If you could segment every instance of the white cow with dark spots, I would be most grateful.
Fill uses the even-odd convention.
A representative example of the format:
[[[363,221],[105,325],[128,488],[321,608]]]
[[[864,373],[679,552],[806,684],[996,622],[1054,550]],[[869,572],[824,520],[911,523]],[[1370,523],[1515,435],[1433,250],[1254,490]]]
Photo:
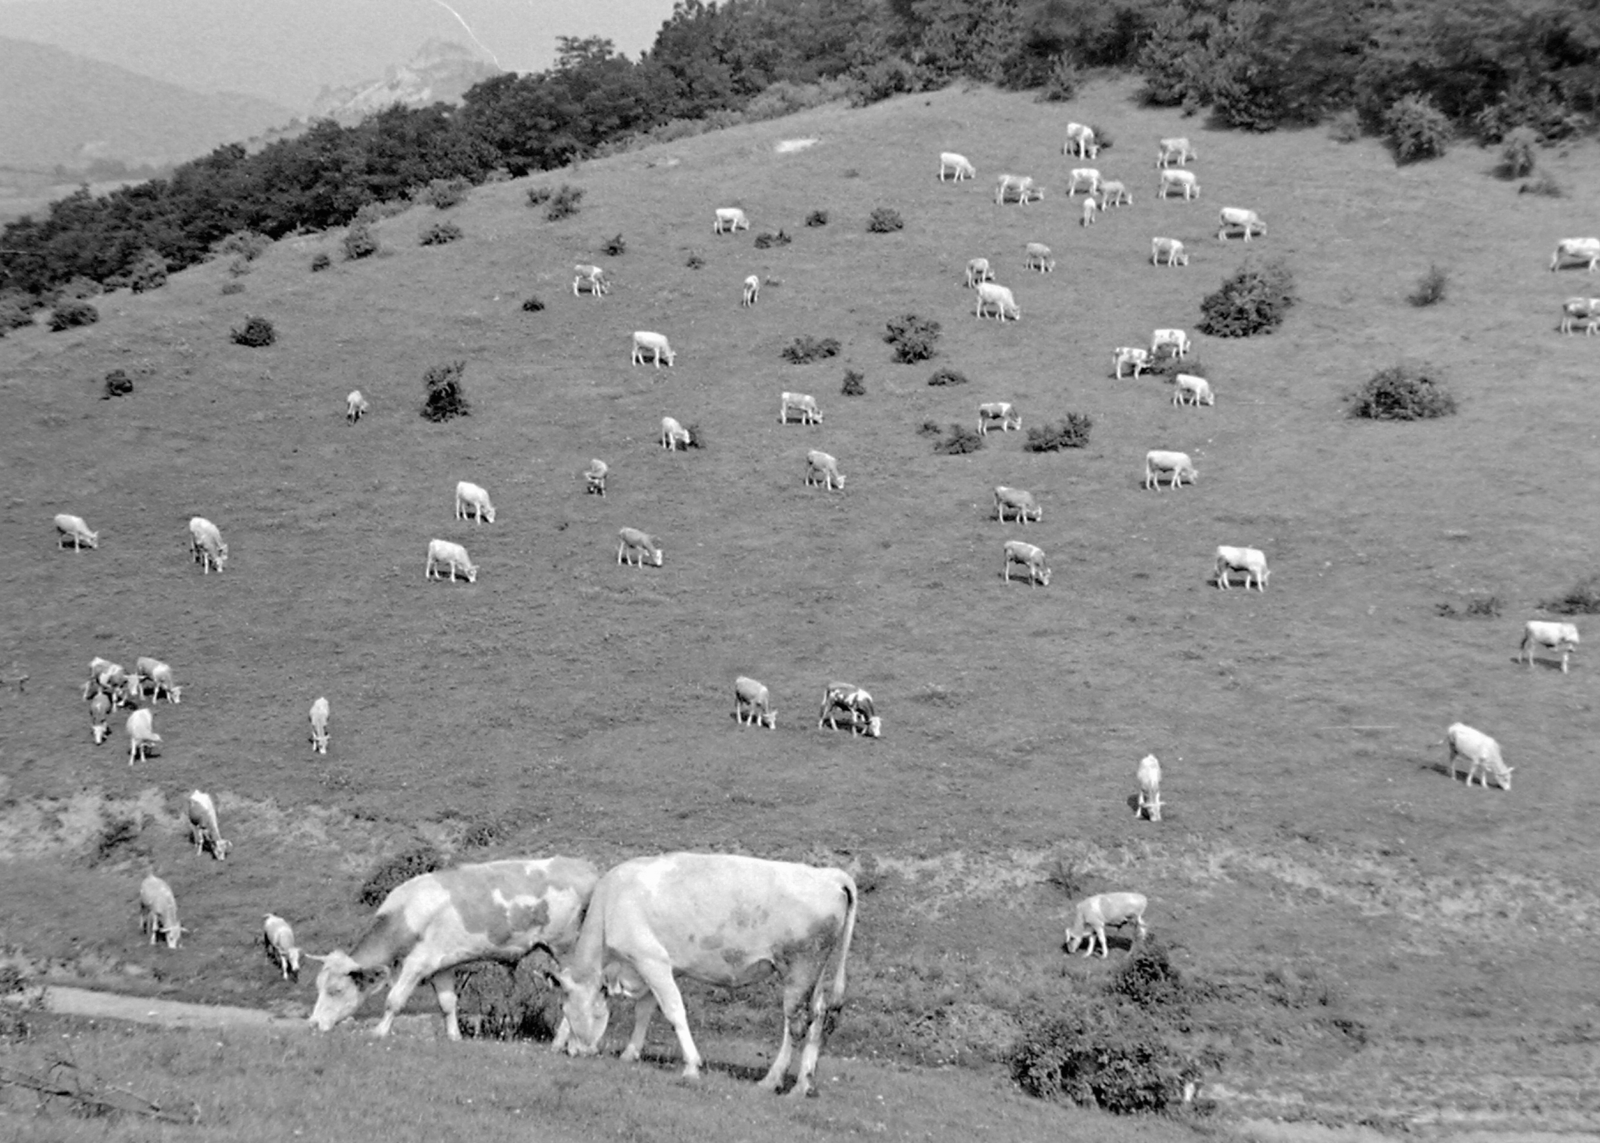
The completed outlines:
[[[321,696],[312,703],[309,711],[310,731],[310,739],[313,751],[326,756],[331,737],[328,729],[330,716],[330,705],[326,696]]]
[[[1563,315],[1560,327],[1561,333],[1569,335],[1575,332],[1575,326],[1580,321],[1585,323],[1585,336],[1592,336],[1600,331],[1600,298],[1589,298],[1578,296],[1566,299],[1563,304]]]
[[[1218,588],[1225,590],[1230,587],[1229,581],[1232,573],[1242,571],[1245,575],[1245,589],[1248,590],[1253,581],[1259,592],[1264,592],[1270,573],[1264,553],[1258,549],[1233,546],[1219,546],[1216,551],[1215,562],[1215,574]]]
[[[1124,365],[1131,366],[1135,380],[1151,363],[1151,352],[1140,347],[1118,347],[1113,350],[1113,357],[1115,373],[1118,380],[1122,379]]]
[[[1097,937],[1100,945],[1102,958],[1107,956],[1106,928],[1121,926],[1131,921],[1137,926],[1138,938],[1143,941],[1149,933],[1142,917],[1147,907],[1147,898],[1142,894],[1131,892],[1114,892],[1091,896],[1076,904],[1073,921],[1066,928],[1066,950],[1069,955],[1076,950],[1078,944],[1086,940],[1085,956],[1091,956]]]
[[[141,932],[149,932],[149,944],[155,945],[159,935],[170,949],[179,949],[182,934],[186,931],[179,921],[175,896],[169,884],[163,879],[152,873],[142,880],[140,890],[140,916]]]
[[[1523,638],[1519,650],[1518,659],[1525,657],[1531,671],[1533,664],[1535,647],[1543,647],[1561,655],[1561,671],[1568,674],[1569,657],[1577,648],[1580,642],[1577,624],[1561,621],[1528,620],[1525,625]]]
[[[986,435],[990,427],[998,423],[1002,432],[1007,432],[1014,428],[1022,430],[1021,418],[1011,402],[985,402],[978,406],[978,424],[977,431],[982,435]]]
[[[1150,450],[1146,457],[1144,488],[1160,488],[1160,474],[1165,473],[1171,474],[1168,487],[1174,489],[1180,487],[1185,477],[1192,484],[1197,477],[1197,472],[1188,453],[1169,450]]]
[[[647,563],[660,568],[663,563],[663,551],[652,536],[642,531],[629,527],[623,527],[619,532],[620,539],[617,558],[618,565],[626,563],[635,566],[642,566]]]
[[[772,710],[769,689],[757,680],[740,675],[735,682],[735,716],[741,725],[764,726],[769,729],[775,729],[775,714]]]
[[[450,581],[455,582],[457,570],[461,571],[469,583],[474,583],[478,569],[471,561],[464,546],[454,542],[435,538],[430,540],[425,568],[425,578],[435,578],[440,564],[448,568]]]
[[[1500,787],[1509,793],[1511,789],[1511,775],[1514,768],[1505,764],[1499,744],[1492,737],[1460,722],[1451,725],[1447,730],[1446,742],[1449,750],[1449,762],[1452,780],[1456,778],[1458,757],[1467,759],[1469,766],[1466,786],[1471,787],[1475,776],[1483,788],[1487,789],[1489,776],[1493,776]]]
[[[1051,570],[1048,566],[1045,554],[1042,549],[1032,544],[1017,540],[1005,541],[1003,549],[1003,577],[1006,582],[1010,582],[1012,565],[1019,565],[1027,570],[1030,586],[1048,585],[1051,578]]]
[[[882,737],[882,719],[876,713],[873,697],[863,688],[842,682],[830,682],[825,688],[819,715],[818,728],[825,726],[838,730],[838,719],[841,714],[848,716],[853,737],[861,734],[875,738]]]
[[[1042,508],[1032,493],[1026,490],[997,485],[994,490],[995,519],[1004,524],[1008,510],[1019,524],[1025,525],[1031,520],[1035,522],[1042,522]]]
[[[196,789],[187,797],[186,812],[191,837],[197,857],[208,848],[217,860],[225,860],[227,854],[232,848],[232,843],[221,836],[219,820],[214,800],[209,793]]]
[[[267,955],[279,969],[283,979],[298,982],[302,956],[302,951],[296,944],[292,927],[281,917],[268,912],[264,915],[263,932],[263,944]]]
[[[56,515],[53,522],[58,535],[58,547],[62,547],[70,540],[76,552],[84,547],[98,548],[98,532],[90,530],[86,522],[80,516],[62,513]]]

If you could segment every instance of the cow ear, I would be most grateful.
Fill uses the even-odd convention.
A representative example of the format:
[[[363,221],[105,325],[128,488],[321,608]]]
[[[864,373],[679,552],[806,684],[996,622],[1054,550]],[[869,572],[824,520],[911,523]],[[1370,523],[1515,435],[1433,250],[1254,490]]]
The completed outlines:
[[[363,991],[379,988],[390,978],[390,970],[387,965],[374,968],[357,970],[351,974],[352,978]]]

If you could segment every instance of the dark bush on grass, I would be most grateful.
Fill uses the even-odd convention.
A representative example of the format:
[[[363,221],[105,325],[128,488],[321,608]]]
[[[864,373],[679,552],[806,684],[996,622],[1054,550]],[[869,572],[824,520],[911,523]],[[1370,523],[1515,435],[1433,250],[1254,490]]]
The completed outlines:
[[[1209,377],[1206,366],[1197,357],[1179,357],[1174,348],[1169,345],[1165,345],[1152,356],[1142,375],[1161,378],[1170,381],[1180,372],[1202,377]]]
[[[160,288],[166,284],[168,279],[168,268],[166,260],[153,249],[146,249],[122,276],[122,283],[135,293],[139,293]]]
[[[549,186],[535,186],[529,188],[527,192],[527,201],[530,206],[540,206],[550,201],[555,192]]]
[[[427,370],[423,378],[426,394],[422,415],[430,421],[441,422],[460,416],[469,415],[470,409],[462,383],[465,361],[459,360],[433,366]]]
[[[343,251],[346,260],[359,260],[375,254],[379,248],[379,244],[368,223],[364,222],[356,222],[349,227],[342,242]]]
[[[1449,416],[1457,411],[1456,400],[1430,366],[1397,365],[1380,371],[1347,398],[1350,417],[1362,419],[1409,421]]]
[[[861,372],[852,369],[846,371],[841,388],[842,395],[849,396],[862,396],[866,394],[866,389],[864,383],[864,376]]]
[[[473,1039],[549,1041],[553,1039],[561,1020],[561,995],[549,987],[542,973],[535,968],[531,957],[526,968],[482,961],[458,971],[459,1020],[463,1037]]]
[[[1452,134],[1451,120],[1426,95],[1403,96],[1393,104],[1384,115],[1385,134],[1399,165],[1440,157],[1446,153]]]
[[[242,257],[248,261],[256,259],[271,246],[271,239],[265,235],[246,229],[233,232],[217,242],[213,249],[220,256]]]
[[[448,209],[464,201],[470,193],[471,185],[465,178],[434,178],[428,185],[417,192],[416,197],[418,201],[430,204],[441,210]]]
[[[33,325],[37,302],[31,296],[15,291],[0,291],[0,336],[11,329],[26,328]]]
[[[1011,1078],[1029,1095],[1048,1100],[1062,1099],[1115,1114],[1160,1113],[1181,1102],[1187,1062],[1167,1044],[1157,1023],[1136,1005],[1109,1003],[1099,997],[1074,998],[1062,1012],[1034,1020],[1019,1037],[1010,1054]]]
[[[248,316],[244,325],[230,330],[231,339],[236,344],[248,347],[264,347],[272,345],[276,338],[275,329],[269,319],[257,316]]]
[[[706,263],[704,257],[698,252],[691,252],[685,262],[686,267],[695,270],[703,268]]]
[[[242,282],[236,281],[230,281],[223,284],[220,288],[220,294],[225,296],[238,294],[244,292],[246,287]]]
[[[1023,449],[1030,452],[1048,452],[1071,448],[1084,448],[1088,446],[1092,427],[1092,418],[1089,414],[1069,413],[1060,424],[1047,424],[1029,427]]]
[[[948,435],[934,445],[934,453],[942,455],[959,455],[974,452],[982,448],[985,438],[974,429],[952,423],[949,427]]]
[[[805,220],[805,225],[809,227],[821,227],[827,225],[829,220],[828,212],[824,210],[814,210],[809,213]]]
[[[119,859],[135,846],[142,831],[142,819],[137,816],[112,815],[105,819],[94,841],[89,854],[89,865],[96,866]]]
[[[1043,85],[1035,96],[1035,102],[1067,102],[1075,98],[1081,85],[1082,77],[1069,54],[1063,53],[1053,63]]]
[[[118,397],[131,394],[134,389],[133,381],[122,369],[117,369],[108,373],[104,380],[104,398]]]
[[[1161,1010],[1181,1008],[1188,1001],[1188,992],[1178,969],[1171,965],[1167,948],[1159,940],[1147,939],[1136,943],[1129,956],[1118,968],[1109,986],[1111,993],[1125,998],[1146,1011],[1157,1015]]]
[[[1202,332],[1219,337],[1243,337],[1271,331],[1281,324],[1296,301],[1296,291],[1292,272],[1281,259],[1260,264],[1248,259],[1232,277],[1224,281],[1221,287],[1202,301],[1202,319],[1198,327]]]
[[[1448,273],[1435,264],[1431,264],[1427,272],[1419,278],[1415,287],[1406,299],[1415,307],[1428,307],[1445,299],[1448,283]]]
[[[927,384],[932,387],[941,387],[968,384],[968,378],[961,372],[948,367],[941,367],[928,377]]]
[[[1580,582],[1561,596],[1540,603],[1541,608],[1555,614],[1566,615],[1600,614],[1600,574],[1595,574]]]
[[[370,874],[359,890],[358,901],[363,906],[374,907],[380,904],[392,890],[410,879],[443,868],[444,857],[432,845],[423,845],[399,854],[383,862]]]
[[[841,345],[836,339],[830,338],[819,339],[808,336],[796,337],[792,344],[781,351],[783,359],[793,364],[802,365],[837,356],[841,349]]]
[[[546,213],[546,219],[553,222],[562,220],[575,215],[579,212],[581,202],[585,192],[583,188],[563,184],[550,199]]]
[[[1329,136],[1335,141],[1341,143],[1350,143],[1360,139],[1362,130],[1359,114],[1353,109],[1345,109],[1334,115],[1329,125]]]
[[[1089,123],[1088,125],[1093,132],[1100,150],[1104,151],[1113,149],[1115,142],[1113,135],[1098,123]]]
[[[908,313],[887,321],[884,340],[894,347],[896,362],[911,364],[933,358],[937,353],[937,343],[941,330],[939,322]]]
[[[1443,618],[1467,619],[1474,618],[1498,618],[1502,611],[1503,605],[1498,595],[1491,595],[1485,596],[1475,596],[1468,599],[1464,607],[1458,608],[1448,601],[1435,605],[1436,614]]]
[[[601,248],[606,255],[616,257],[626,253],[627,245],[622,233],[618,233],[603,244]]]
[[[1528,177],[1534,171],[1537,160],[1538,135],[1531,127],[1519,126],[1508,132],[1502,141],[1498,171],[1502,178],[1513,179]]]
[[[689,437],[687,448],[702,449],[706,448],[706,442],[699,422],[684,424],[684,429]]]
[[[84,301],[68,301],[57,305],[52,311],[49,321],[50,330],[59,332],[67,329],[96,323],[99,319],[98,309],[92,304]]]
[[[422,231],[419,237],[419,243],[424,246],[443,245],[459,240],[463,235],[461,228],[452,221],[439,221],[431,224]]]
[[[873,210],[869,218],[867,229],[873,233],[888,233],[901,230],[905,226],[902,217],[898,211],[888,207],[881,207]]]
[[[925,437],[935,437],[939,436],[943,429],[936,421],[930,420],[924,420],[916,430],[917,435]]]
[[[310,265],[311,272],[315,273],[329,269],[331,266],[331,258],[328,253],[324,252],[314,256]]]
[[[545,303],[538,295],[531,295],[521,303],[521,309],[526,312],[538,312],[542,311],[546,308]]]
[[[781,229],[777,233],[763,232],[754,239],[754,248],[759,249],[765,249],[784,246],[792,243],[792,238]]]
[[[1564,196],[1564,190],[1554,176],[1548,172],[1542,172],[1538,177],[1520,185],[1518,194],[1532,194],[1540,196],[1557,198]]]
[[[250,261],[241,257],[235,257],[228,265],[227,269],[229,274],[235,277],[241,277],[252,273],[254,268]]]

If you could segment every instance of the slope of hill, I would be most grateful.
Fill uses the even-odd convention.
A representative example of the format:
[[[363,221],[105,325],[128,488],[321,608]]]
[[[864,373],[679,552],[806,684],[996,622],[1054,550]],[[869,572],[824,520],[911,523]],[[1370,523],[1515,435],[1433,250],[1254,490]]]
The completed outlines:
[[[346,947],[367,921],[356,886],[380,858],[426,841],[456,857],[569,851],[598,861],[684,846],[838,863],[857,870],[864,890],[847,1006],[821,1063],[824,1078],[853,1055],[992,1068],[1025,1019],[1103,986],[1122,961],[1063,957],[1061,928],[1073,895],[1128,888],[1150,895],[1150,925],[1194,982],[1188,1042],[1213,1062],[1203,1088],[1230,1112],[1423,1128],[1592,1129],[1598,1124],[1593,744],[1600,729],[1591,665],[1515,662],[1522,620],[1597,567],[1592,340],[1556,334],[1560,299],[1591,279],[1546,269],[1551,244],[1600,212],[1600,158],[1591,144],[1546,159],[1568,198],[1518,197],[1471,148],[1399,171],[1376,143],[1336,144],[1322,133],[1220,134],[1097,85],[1068,105],[958,89],[731,129],[479,190],[447,216],[465,235],[449,246],[417,244],[439,212],[419,207],[377,225],[385,255],[342,263],[339,233],[284,239],[236,280],[222,260],[178,275],[152,295],[103,297],[99,325],[62,334],[23,329],[0,342],[0,414],[12,476],[0,536],[14,564],[0,619],[28,691],[0,693],[5,706],[2,929],[37,956],[160,974],[160,987],[190,997],[307,1005],[312,986],[282,984],[255,949],[263,910],[291,917],[307,949]],[[1110,350],[1198,320],[1199,301],[1247,258],[1277,256],[1294,267],[1303,301],[1271,337],[1193,340],[1216,407],[1175,409],[1161,380],[1112,378]],[[185,700],[156,710],[163,755],[138,767],[91,743],[79,687],[91,656],[172,662]],[[1410,425],[1347,421],[1341,394],[1401,357],[1431,359],[1462,401],[1454,418]],[[1030,428],[1082,411],[1095,419],[1088,449],[1036,455],[999,432],[968,456],[935,456],[919,425],[971,424],[985,400],[1013,400]],[[1132,187],[1135,201],[1082,228],[1059,152],[1068,120],[1102,123],[1117,140],[1096,165]],[[742,1036],[771,1052],[775,997],[692,991],[690,1018],[711,1060]],[[130,916],[141,851],[159,864],[202,936],[174,954],[142,944]],[[1516,768],[1514,792],[1466,787],[1446,770],[1443,728],[1459,718],[1497,736]],[[834,677],[870,688],[886,725],[881,741],[816,729],[813,704]],[[195,786],[214,792],[235,851],[225,864],[194,858],[175,815]],[[461,358],[473,415],[439,426],[419,418],[424,368]],[[1202,198],[1154,201],[1154,140],[1193,137]],[[940,358],[914,367],[891,363],[883,324],[908,310],[943,323]],[[1208,579],[1217,544],[1262,547],[1274,572],[1267,592],[1219,591]],[[1021,304],[1021,322],[975,321],[962,267],[988,256]],[[739,673],[773,688],[778,730],[741,730],[729,715]],[[186,554],[186,519],[215,520],[232,547],[225,574],[202,576]],[[423,579],[431,537],[464,542],[481,569],[475,585]],[[1003,539],[1039,543],[1055,569],[1048,588],[1000,579]],[[1178,492],[1140,487],[1148,448],[1188,450],[1200,478]],[[1164,822],[1134,820],[1134,767],[1147,751],[1164,763]],[[582,213],[554,224],[526,204],[530,184],[583,186]],[[737,206],[793,243],[757,250],[751,233],[711,235],[714,206]],[[462,478],[488,487],[499,513],[492,526],[454,520],[450,494]],[[50,518],[65,510],[104,530],[97,552],[54,551]],[[991,519],[992,488],[1032,489],[1045,519],[1024,527]],[[1270,231],[1248,246],[1215,238],[1220,205],[1258,209]],[[993,205],[994,174],[1032,173],[1048,195],[1027,207]],[[656,533],[664,567],[618,567],[621,527]],[[670,336],[675,368],[629,366],[630,331]],[[838,456],[848,487],[832,494],[802,483],[809,448]],[[1432,261],[1450,273],[1446,302],[1420,311],[1402,300]],[[704,449],[667,454],[656,443],[664,414],[703,428]],[[310,755],[305,710],[319,694],[333,703],[331,753]],[[778,356],[798,336],[838,338],[840,357],[799,367]],[[605,298],[571,295],[571,265],[599,261],[617,283]],[[822,425],[778,424],[781,390],[816,394]],[[247,312],[272,318],[278,342],[252,351],[228,340]],[[977,162],[977,182],[938,183],[936,154],[953,148]],[[1153,234],[1188,242],[1189,267],[1150,266]],[[1498,618],[1442,618],[1438,605],[1494,595]],[[579,474],[593,456],[611,464],[609,496],[585,496]],[[93,859],[122,816],[145,823],[138,841]],[[1027,241],[1055,248],[1055,274],[1023,272]],[[131,398],[96,400],[110,368],[134,375]],[[343,396],[360,386],[373,415],[347,426]],[[901,211],[903,231],[868,233],[875,206]],[[929,387],[938,364],[964,371],[967,386]],[[839,395],[845,367],[865,373],[865,396]],[[757,307],[739,306],[741,279],[766,279]],[[651,1048],[670,1062],[677,1049],[658,1021]]]

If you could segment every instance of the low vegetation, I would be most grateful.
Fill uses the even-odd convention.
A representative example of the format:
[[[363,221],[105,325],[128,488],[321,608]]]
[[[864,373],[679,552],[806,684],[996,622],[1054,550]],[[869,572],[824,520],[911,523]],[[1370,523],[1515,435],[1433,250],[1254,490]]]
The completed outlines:
[[[1458,607],[1449,601],[1442,602],[1436,605],[1435,610],[1438,617],[1463,619],[1480,618],[1499,618],[1503,609],[1503,603],[1498,595],[1490,594],[1469,597],[1462,606]]]
[[[256,231],[245,229],[232,232],[216,243],[213,249],[218,257],[242,258],[248,261],[253,261],[270,248],[272,241],[269,237]]]
[[[332,264],[331,256],[325,252],[320,252],[313,257],[310,266],[311,272],[315,273],[329,269]]]
[[[1511,179],[1525,178],[1533,173],[1537,162],[1538,135],[1531,127],[1519,126],[1509,131],[1501,141],[1500,159],[1497,171],[1503,178]]]
[[[1564,189],[1558,180],[1550,172],[1546,171],[1518,187],[1518,194],[1533,194],[1537,196],[1557,198],[1564,196]]]
[[[85,301],[68,301],[59,304],[52,310],[49,321],[50,330],[58,332],[72,328],[96,323],[99,319],[99,311],[93,304]]]
[[[687,257],[685,262],[685,266],[690,269],[697,270],[704,268],[706,264],[703,255],[696,251],[691,251]]]
[[[781,351],[781,357],[790,364],[803,365],[837,356],[841,350],[841,343],[835,338],[817,338],[806,335],[796,337],[792,343]]]
[[[842,395],[853,397],[866,395],[866,388],[864,382],[864,375],[858,370],[850,369],[845,372],[841,388]]]
[[[1406,164],[1440,157],[1446,153],[1452,134],[1451,121],[1427,95],[1409,94],[1396,101],[1385,114],[1383,120],[1384,134],[1399,164]]]
[[[236,280],[223,283],[220,288],[219,293],[224,296],[236,295],[245,291],[245,285],[241,282]]]
[[[545,216],[548,221],[554,222],[566,219],[579,213],[580,205],[585,193],[584,188],[563,184],[549,198]],[[530,202],[533,202],[533,192],[530,191]]]
[[[470,407],[464,392],[462,381],[465,365],[464,359],[431,366],[425,373],[423,380],[426,394],[422,412],[424,418],[434,422],[442,422],[461,416],[469,415]]]
[[[903,364],[911,364],[930,359],[937,355],[937,344],[941,330],[940,322],[908,313],[891,319],[887,322],[884,340],[894,348],[894,360]]]
[[[1059,424],[1046,423],[1028,428],[1023,448],[1030,452],[1051,452],[1069,448],[1084,448],[1088,446],[1093,421],[1091,415],[1069,412]]]
[[[362,906],[373,908],[380,904],[394,888],[413,878],[443,867],[446,863],[442,854],[432,846],[422,845],[398,854],[380,863],[363,882],[358,893],[358,901]]]
[[[230,334],[232,341],[238,345],[256,348],[270,346],[276,341],[276,332],[272,322],[267,318],[253,315],[248,316],[243,326],[232,328]]]
[[[521,309],[525,312],[542,312],[546,307],[545,302],[537,295],[529,295],[521,304]]]
[[[1215,337],[1243,337],[1270,332],[1282,323],[1298,298],[1292,272],[1283,260],[1277,259],[1263,263],[1248,260],[1215,292],[1201,302],[1202,318],[1197,327],[1203,332]]]
[[[1600,573],[1596,573],[1576,584],[1562,595],[1541,602],[1539,606],[1549,612],[1562,615],[1585,615],[1600,614]]]
[[[827,210],[813,210],[807,216],[804,224],[808,227],[819,227],[826,226],[829,220],[829,216]]]
[[[432,205],[441,210],[449,209],[466,200],[470,193],[472,185],[470,181],[462,177],[435,178],[417,192],[415,197],[418,202]]]
[[[443,245],[459,240],[463,235],[461,228],[452,221],[437,221],[424,228],[419,237],[419,244],[425,246]]]
[[[379,244],[369,224],[365,222],[351,224],[342,241],[342,249],[346,260],[360,260],[376,254],[379,249]]]
[[[903,229],[904,222],[899,212],[895,209],[884,207],[874,209],[869,217],[867,228],[870,233],[889,233]]]
[[[1430,365],[1407,365],[1401,364],[1381,370],[1347,398],[1348,413],[1352,418],[1378,420],[1398,420],[1403,421],[1438,418],[1454,414],[1458,408],[1455,398]]]
[[[616,257],[624,255],[627,249],[627,244],[622,234],[618,233],[603,243],[601,247],[602,252],[609,256]]]
[[[968,379],[964,373],[949,367],[941,367],[928,377],[927,384],[932,387],[939,387],[959,385],[964,385],[968,383]]]
[[[109,398],[124,396],[131,394],[134,389],[133,381],[123,369],[116,369],[108,372],[104,379],[104,397]]]
[[[1448,273],[1436,264],[1431,264],[1429,268],[1419,279],[1407,299],[1411,305],[1421,308],[1435,305],[1445,299],[1448,285]]]
[[[786,246],[792,242],[792,238],[781,229],[775,233],[765,231],[756,237],[753,244],[756,249],[768,249],[774,247]]]
[[[955,423],[949,425],[948,434],[934,445],[934,453],[942,455],[960,455],[974,452],[982,448],[985,438],[974,429]]]

